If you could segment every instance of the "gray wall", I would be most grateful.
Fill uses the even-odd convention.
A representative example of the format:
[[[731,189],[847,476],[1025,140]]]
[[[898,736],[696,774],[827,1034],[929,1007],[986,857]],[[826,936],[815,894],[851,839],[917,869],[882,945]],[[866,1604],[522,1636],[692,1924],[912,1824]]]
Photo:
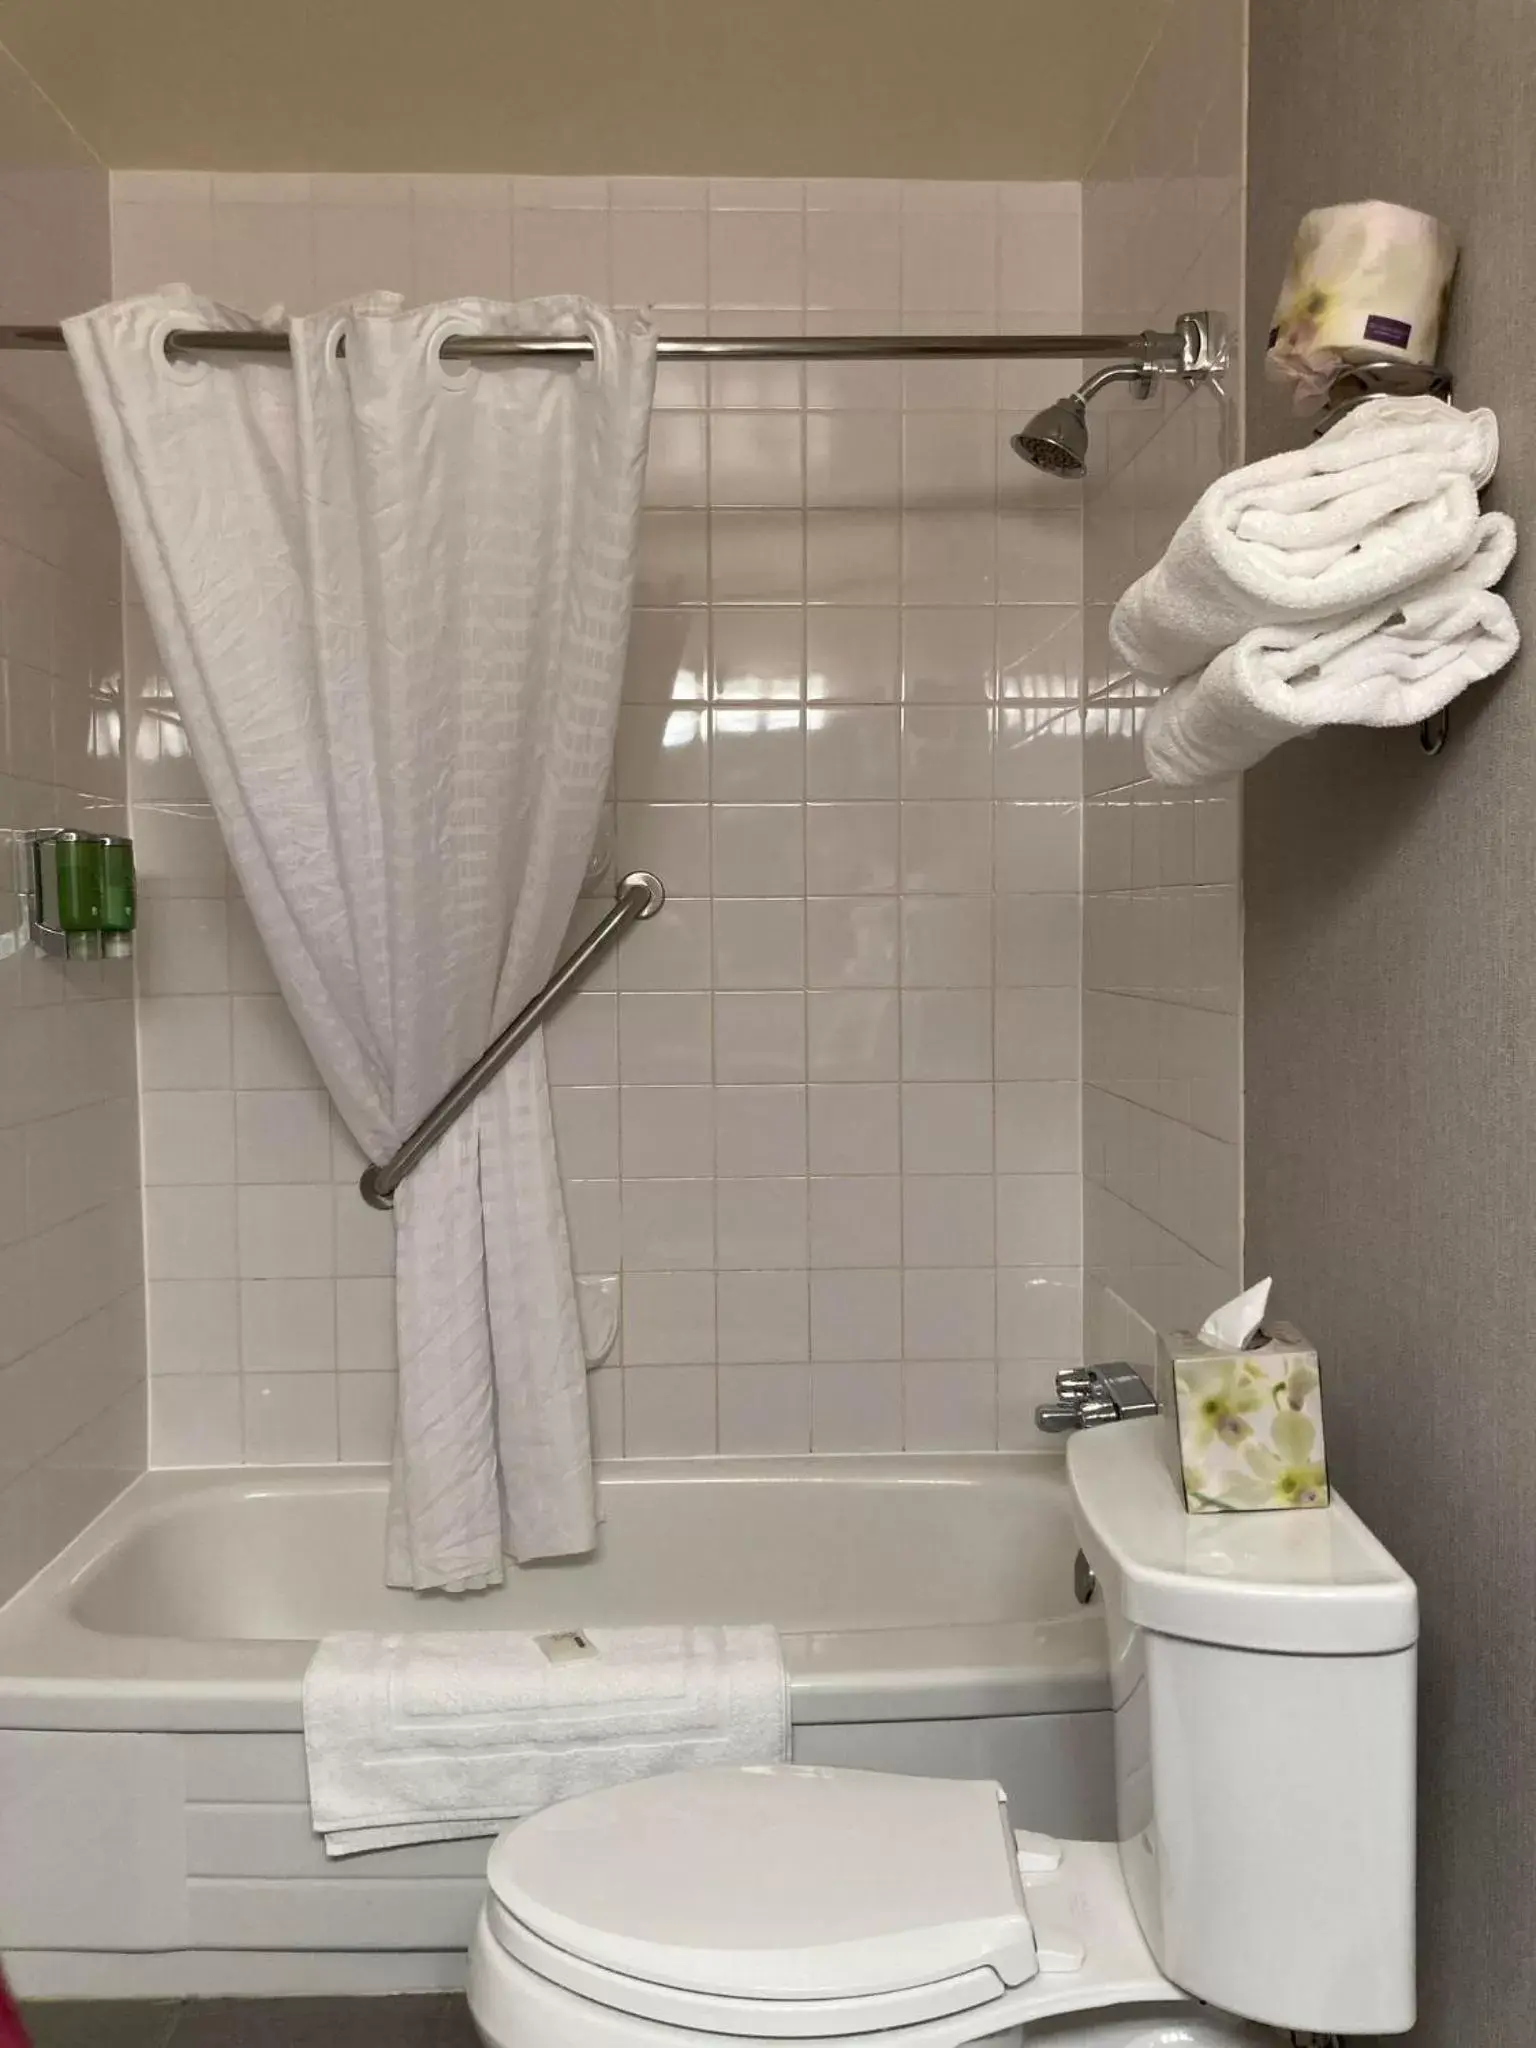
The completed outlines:
[[[1248,1274],[1276,1271],[1279,1307],[1316,1334],[1328,1371],[1329,1433],[1338,1479],[1419,1581],[1423,1599],[1421,2008],[1415,2041],[1479,2048],[1530,2042],[1536,2023],[1536,1082],[1536,659],[1456,707],[1450,750],[1428,761],[1411,735],[1342,734],[1289,748],[1247,779]],[[1504,458],[1488,502],[1511,510],[1536,548],[1536,5],[1517,0],[1253,0],[1248,335],[1256,366],[1296,216],[1320,203],[1377,195],[1439,214],[1463,239],[1448,359],[1463,403],[1492,405],[1501,420]],[[1250,380],[1250,453],[1295,444],[1303,434],[1256,373]],[[1530,632],[1534,553],[1507,587]]]

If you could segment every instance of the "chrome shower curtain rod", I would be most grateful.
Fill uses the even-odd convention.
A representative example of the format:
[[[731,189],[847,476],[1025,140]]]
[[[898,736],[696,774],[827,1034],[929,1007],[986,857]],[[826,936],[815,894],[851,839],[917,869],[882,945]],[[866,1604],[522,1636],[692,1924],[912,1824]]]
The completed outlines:
[[[656,350],[663,361],[809,361],[893,360],[1106,359],[1131,355],[1144,362],[1178,366],[1184,358],[1185,338],[1178,332],[1145,331],[1132,334],[1036,334],[659,337]],[[590,360],[594,349],[590,339],[461,335],[447,337],[440,352],[449,359]],[[261,330],[174,330],[165,338],[170,355],[235,354],[287,354],[291,345],[285,332]],[[0,325],[0,350],[64,350],[63,330],[55,325]]]

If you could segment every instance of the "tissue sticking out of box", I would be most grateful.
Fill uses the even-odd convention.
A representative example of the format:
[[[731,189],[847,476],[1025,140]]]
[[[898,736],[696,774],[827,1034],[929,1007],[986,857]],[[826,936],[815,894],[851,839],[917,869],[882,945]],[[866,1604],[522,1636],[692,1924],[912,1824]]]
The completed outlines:
[[[1295,239],[1270,334],[1265,373],[1273,381],[1292,384],[1297,413],[1315,412],[1323,405],[1331,379],[1348,363],[1388,357],[1426,366],[1435,362],[1459,245],[1448,227],[1432,217],[1388,202],[1368,201],[1318,209],[1304,215]]]
[[[1199,1339],[1213,1350],[1241,1351],[1251,1348],[1262,1333],[1264,1317],[1272,1285],[1272,1278],[1266,1277],[1229,1302],[1212,1312],[1202,1324],[1198,1333]]]
[[[1327,1506],[1330,1496],[1325,1457],[1320,1382],[1315,1348],[1290,1324],[1262,1325],[1271,1285],[1268,1278],[1211,1314],[1197,1333],[1178,1331],[1158,1335],[1157,1393],[1167,1461],[1190,1514]]]

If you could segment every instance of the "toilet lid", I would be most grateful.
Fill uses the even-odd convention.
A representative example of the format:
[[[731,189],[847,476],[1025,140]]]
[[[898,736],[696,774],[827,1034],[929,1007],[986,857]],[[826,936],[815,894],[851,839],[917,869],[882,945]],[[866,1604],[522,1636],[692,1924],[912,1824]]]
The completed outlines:
[[[1004,1986],[1024,1983],[1038,1968],[1002,1794],[994,1784],[787,1766],[700,1770],[641,1780],[550,1807],[500,1837],[488,1861],[489,1887],[505,1913],[559,1950],[618,1975],[692,1992],[746,1999],[864,1999],[972,1973],[964,2004],[974,2003],[975,1971],[989,1967]]]

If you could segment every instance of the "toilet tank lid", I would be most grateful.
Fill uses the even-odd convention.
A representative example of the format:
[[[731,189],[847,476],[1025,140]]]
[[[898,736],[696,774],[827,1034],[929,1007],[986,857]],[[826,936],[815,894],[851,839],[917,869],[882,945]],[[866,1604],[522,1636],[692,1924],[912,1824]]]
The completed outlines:
[[[1157,1418],[1081,1430],[1068,1445],[1068,1474],[1077,1528],[1085,1553],[1128,1620],[1157,1633],[1236,1648],[1317,1655],[1376,1654],[1408,1648],[1418,1639],[1417,1593],[1414,1582],[1337,1493],[1327,1508],[1189,1515],[1163,1459]]]

